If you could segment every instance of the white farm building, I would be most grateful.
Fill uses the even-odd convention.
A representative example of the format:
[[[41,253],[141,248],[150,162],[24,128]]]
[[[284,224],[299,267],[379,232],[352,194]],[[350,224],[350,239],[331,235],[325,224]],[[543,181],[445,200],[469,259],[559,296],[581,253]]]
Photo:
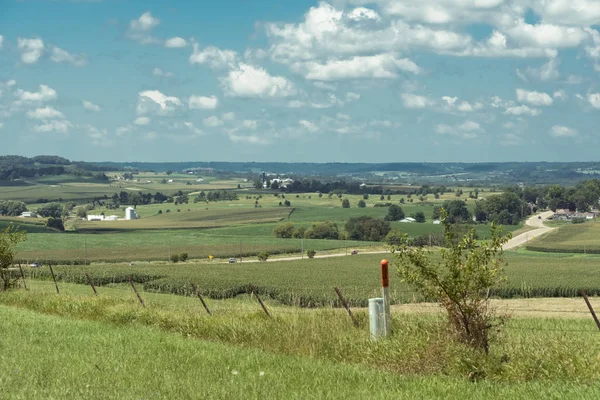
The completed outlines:
[[[138,219],[139,217],[135,211],[136,210],[132,207],[129,207],[125,209],[125,219],[127,220],[131,220]]]

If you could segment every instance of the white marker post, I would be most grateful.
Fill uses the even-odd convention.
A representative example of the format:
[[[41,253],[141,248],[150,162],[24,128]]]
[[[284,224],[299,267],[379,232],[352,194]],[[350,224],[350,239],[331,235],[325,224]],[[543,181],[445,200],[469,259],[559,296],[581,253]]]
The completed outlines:
[[[389,291],[388,260],[384,259],[381,262],[382,284],[382,293],[384,309],[384,336],[388,336],[391,331],[391,319],[390,306]]]

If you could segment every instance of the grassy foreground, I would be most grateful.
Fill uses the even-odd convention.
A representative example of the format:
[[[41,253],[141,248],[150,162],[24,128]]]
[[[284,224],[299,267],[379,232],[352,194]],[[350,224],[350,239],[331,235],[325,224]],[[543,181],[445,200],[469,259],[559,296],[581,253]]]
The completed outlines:
[[[87,321],[78,321],[0,306],[0,336],[4,338],[0,343],[0,397],[10,399],[59,398],[63,399],[178,398],[182,399],[269,398],[309,399],[326,398],[360,399],[373,398],[416,398],[473,399],[487,397],[506,396],[513,399],[540,397],[558,399],[572,398],[576,399],[597,398],[600,394],[600,388],[556,383],[547,384],[535,383],[512,384],[470,383],[463,380],[438,377],[405,377],[364,368],[287,356],[267,354],[260,351],[187,339],[150,328],[134,327],[122,327]]]

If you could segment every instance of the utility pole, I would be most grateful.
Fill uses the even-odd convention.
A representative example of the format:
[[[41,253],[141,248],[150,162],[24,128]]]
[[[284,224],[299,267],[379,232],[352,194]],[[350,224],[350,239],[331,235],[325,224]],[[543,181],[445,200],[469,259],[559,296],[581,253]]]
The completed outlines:
[[[301,238],[301,259],[303,259],[304,251],[304,247],[303,242],[304,238]]]
[[[240,263],[242,263],[242,241],[240,241]]]
[[[84,265],[87,265],[87,239],[88,238],[84,237]]]

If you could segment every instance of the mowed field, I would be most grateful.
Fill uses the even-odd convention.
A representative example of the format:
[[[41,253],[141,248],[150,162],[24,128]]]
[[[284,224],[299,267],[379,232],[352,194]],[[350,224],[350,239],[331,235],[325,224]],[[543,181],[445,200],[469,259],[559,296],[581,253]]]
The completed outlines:
[[[87,283],[86,272],[99,284],[110,285],[127,282],[130,276],[148,291],[193,296],[192,283],[196,284],[204,295],[213,298],[232,298],[250,293],[249,283],[255,285],[262,294],[283,304],[311,307],[340,304],[333,289],[338,286],[352,305],[366,307],[368,298],[380,296],[380,260],[385,257],[394,263],[393,254],[358,255],[352,256],[265,263],[197,263],[191,262],[176,264],[100,264],[88,266],[54,266],[58,279],[66,282]],[[587,289],[590,295],[600,295],[600,256],[554,255],[522,251],[517,253],[507,253],[505,272],[509,280],[500,287],[494,288],[491,295],[502,298],[529,297],[576,297],[580,289]],[[390,288],[392,303],[402,303],[426,300],[417,296],[392,274]],[[47,266],[39,269],[26,269],[31,276],[40,279],[51,279]]]
[[[536,240],[527,245],[527,249],[534,251],[557,253],[581,253],[600,254],[600,222],[596,221],[590,221],[580,224],[569,224],[559,225],[559,228]]]

